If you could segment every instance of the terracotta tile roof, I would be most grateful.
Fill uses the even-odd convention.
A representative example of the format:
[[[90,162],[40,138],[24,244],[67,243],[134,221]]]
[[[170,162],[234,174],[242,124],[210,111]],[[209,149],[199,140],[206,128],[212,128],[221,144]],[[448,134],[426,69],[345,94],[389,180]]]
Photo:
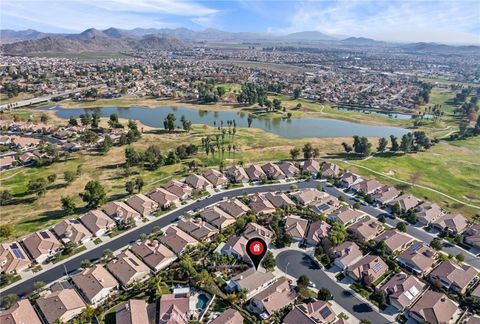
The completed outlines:
[[[43,324],[40,320],[33,307],[28,299],[24,299],[19,301],[6,310],[0,311],[0,323],[5,324]]]
[[[116,315],[116,323],[129,324],[147,324],[149,323],[147,311],[147,303],[143,300],[136,299],[132,299],[127,301],[120,306],[117,310]]]
[[[36,301],[37,305],[49,324],[53,324],[58,320],[66,322],[70,320],[75,314],[77,315],[81,313],[86,306],[78,293],[73,288],[69,288],[51,292],[44,296],[39,297]]]
[[[443,294],[432,291],[427,291],[415,304],[409,312],[412,313],[424,321],[433,324],[450,323],[458,309],[458,305]]]
[[[35,260],[53,255],[62,245],[56,238],[49,230],[43,230],[34,233],[24,238],[22,242],[25,247],[32,258]]]
[[[85,269],[79,273],[72,276],[72,280],[75,285],[91,303],[99,293],[101,293],[103,289],[112,290],[118,287],[118,283],[116,279],[101,265],[94,265],[93,267]]]

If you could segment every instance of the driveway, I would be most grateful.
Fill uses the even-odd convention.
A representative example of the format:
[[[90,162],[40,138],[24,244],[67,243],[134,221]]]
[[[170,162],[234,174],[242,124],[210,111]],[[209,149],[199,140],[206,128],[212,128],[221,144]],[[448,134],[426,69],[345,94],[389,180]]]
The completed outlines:
[[[359,319],[364,319],[376,324],[391,323],[386,318],[376,311],[367,303],[358,298],[350,291],[346,291],[330,278],[309,255],[301,251],[295,250],[289,250],[281,252],[277,255],[276,260],[277,267],[282,271],[296,278],[302,275],[307,275],[311,281],[315,283],[317,289],[324,287],[328,289],[332,294],[336,302],[345,309]]]

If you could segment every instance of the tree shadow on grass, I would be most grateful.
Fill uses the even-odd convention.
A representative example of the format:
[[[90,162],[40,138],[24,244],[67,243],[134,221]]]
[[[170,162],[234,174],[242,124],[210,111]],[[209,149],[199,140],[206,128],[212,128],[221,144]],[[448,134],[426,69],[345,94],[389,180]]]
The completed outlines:
[[[118,193],[120,194],[115,194],[111,196],[107,199],[108,202],[122,199],[128,196],[128,193]]]

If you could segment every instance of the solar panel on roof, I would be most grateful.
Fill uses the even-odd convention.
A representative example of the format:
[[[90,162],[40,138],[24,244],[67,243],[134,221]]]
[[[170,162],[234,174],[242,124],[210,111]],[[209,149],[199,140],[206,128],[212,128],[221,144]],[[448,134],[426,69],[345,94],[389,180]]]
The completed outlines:
[[[15,243],[13,243],[10,247],[12,251],[16,257],[16,258],[21,259],[25,259],[25,257],[21,251],[20,250],[17,244]]]
[[[47,239],[51,237],[50,236],[46,231],[41,231],[40,234],[43,239]]]
[[[375,273],[379,272],[383,267],[384,266],[380,263],[378,263],[374,265],[372,269]]]
[[[136,261],[131,258],[128,259],[132,262],[130,263],[132,263],[136,266],[140,266],[139,265]]]
[[[329,209],[329,206],[325,204],[321,204],[323,205],[318,206],[318,209],[322,211]]]
[[[411,247],[412,251],[416,251],[421,247],[421,243],[420,242],[416,242],[412,247],[412,249]]]
[[[324,308],[319,311],[321,312],[319,312],[322,317],[323,318],[325,319],[326,318],[332,314],[331,309],[330,311],[329,307],[324,307]]]

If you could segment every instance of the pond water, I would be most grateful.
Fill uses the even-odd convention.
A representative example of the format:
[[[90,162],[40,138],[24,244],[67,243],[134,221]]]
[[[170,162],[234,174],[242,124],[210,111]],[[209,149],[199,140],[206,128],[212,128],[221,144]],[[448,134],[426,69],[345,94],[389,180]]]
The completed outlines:
[[[409,114],[397,113],[393,113],[363,109],[359,109],[343,107],[336,107],[336,109],[341,110],[347,110],[364,113],[367,114],[373,114],[382,115],[391,118],[406,120],[407,119],[412,119],[421,118],[417,115]],[[434,116],[430,114],[426,114],[421,117],[424,119],[432,119]]]
[[[162,107],[152,108],[131,106],[133,107],[116,107],[88,108],[69,109],[56,106],[41,108],[45,110],[54,110],[59,117],[67,119],[71,116],[77,117],[86,112],[92,113],[96,108],[103,118],[115,113],[121,118],[138,120],[142,123],[148,126],[158,128],[164,128],[163,120],[170,113],[176,114],[176,122],[180,127],[180,118],[183,115],[194,124],[205,124],[213,126],[215,122],[218,127],[222,121],[226,127],[227,120],[235,120],[237,127],[248,127],[248,113],[240,111],[210,111],[179,107]],[[288,138],[321,137],[349,137],[354,135],[365,136],[380,136],[387,137],[392,134],[398,137],[408,132],[408,130],[402,128],[386,126],[377,126],[324,118],[294,118],[290,119],[274,118],[255,118],[252,123],[251,127],[261,129]]]

